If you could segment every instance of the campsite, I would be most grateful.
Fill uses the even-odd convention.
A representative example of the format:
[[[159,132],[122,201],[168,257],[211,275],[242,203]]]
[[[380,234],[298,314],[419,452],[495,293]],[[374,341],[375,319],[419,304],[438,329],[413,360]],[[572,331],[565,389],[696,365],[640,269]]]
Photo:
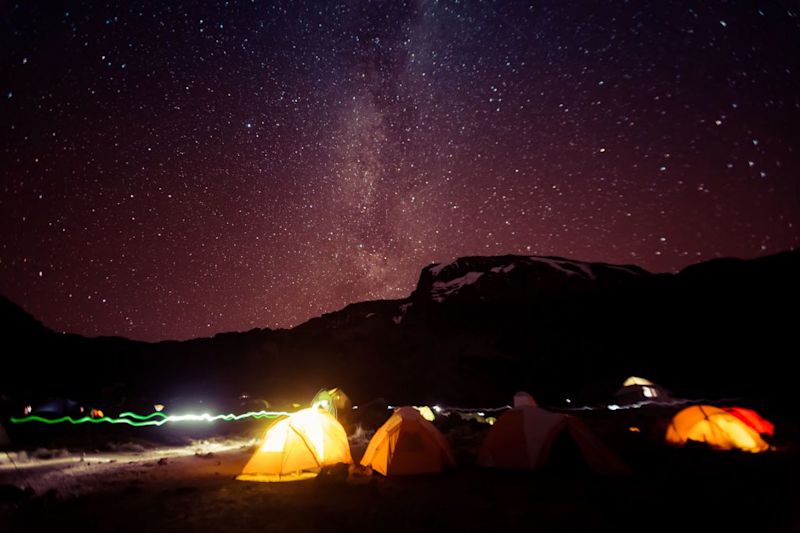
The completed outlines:
[[[529,257],[463,258],[441,268],[425,267],[416,291],[405,300],[358,303],[286,331],[259,330],[176,343],[152,343],[55,334],[9,301],[2,306],[5,335],[37,353],[63,354],[33,380],[5,380],[0,455],[0,529],[14,531],[49,531],[57,527],[88,531],[195,530],[268,531],[372,530],[378,522],[383,530],[508,530],[531,522],[548,531],[619,530],[658,518],[657,528],[693,530],[701,527],[793,531],[798,527],[800,423],[794,408],[791,372],[774,373],[776,360],[763,356],[741,365],[755,349],[775,351],[790,341],[791,317],[769,303],[797,294],[796,265],[800,255],[796,252],[758,259],[700,265],[679,274],[655,276],[608,266]],[[640,357],[640,346],[661,335],[663,322],[674,326],[672,337]],[[471,275],[478,280],[443,295],[436,287]],[[90,374],[63,363],[79,353],[85,361],[97,361]],[[24,375],[25,358],[15,358],[6,366]],[[110,349],[120,355],[112,370],[103,357]],[[726,293],[727,278],[738,280],[736,297]],[[575,339],[575,332],[592,336],[591,346]],[[719,335],[736,324],[738,338]],[[713,310],[702,331],[692,327]],[[180,366],[188,356],[196,363],[190,370]],[[776,333],[764,340],[765,327]]]
[[[760,416],[757,421],[772,444],[766,449],[732,449],[735,438],[744,432],[733,415],[715,407],[652,402],[630,409],[563,410],[559,413],[539,406],[530,394],[520,393],[494,418],[458,410],[405,407],[386,409],[386,421],[379,428],[365,428],[351,406],[348,415],[349,436],[333,414],[337,411],[322,390],[308,407],[266,423],[248,418],[212,431],[183,428],[180,439],[151,431],[150,442],[129,429],[91,425],[80,437],[72,432],[52,438],[66,448],[45,459],[16,457],[16,467],[0,460],[0,524],[4,530],[161,531],[205,530],[250,531],[259,520],[268,531],[368,531],[378,523],[387,531],[512,529],[516,524],[533,522],[546,531],[622,530],[660,514],[657,529],[715,527],[751,527],[763,531],[793,531],[800,524],[796,506],[800,458],[792,443],[800,428],[782,419],[776,429]],[[707,422],[705,429],[688,437],[695,443],[677,445],[666,437],[672,432],[686,436],[698,422]],[[128,437],[130,442],[92,450],[87,444]],[[9,491],[15,482],[27,479],[29,493]],[[707,514],[707,508],[728,508],[728,512]],[[692,424],[681,422],[688,410]],[[712,416],[697,415],[703,408]],[[664,513],[679,507],[680,513]]]
[[[645,0],[601,2],[558,0],[67,0],[14,0],[0,5],[0,533],[143,532],[473,532],[800,533],[800,416],[797,384],[800,274],[800,0]]]
[[[548,531],[619,530],[658,518],[658,527],[683,529],[752,527],[762,531],[797,531],[800,428],[789,371],[775,372],[786,361],[750,353],[778,353],[791,339],[793,317],[771,304],[797,294],[797,251],[753,260],[702,264],[675,275],[652,275],[625,268],[532,257],[463,258],[445,266],[423,268],[417,290],[404,300],[358,303],[286,331],[260,330],[181,342],[154,343],[56,334],[7,300],[1,308],[6,337],[38,354],[60,354],[31,380],[13,380],[5,373],[0,458],[0,528],[5,531],[50,531],[57,526],[86,531],[239,530],[300,531],[333,530],[451,530],[508,530],[531,522]],[[77,355],[93,365],[91,374],[65,363]],[[16,357],[5,367],[25,376],[26,358]],[[467,277],[478,280],[457,288],[449,280]],[[671,324],[671,337],[652,344],[663,336],[663,324]],[[737,294],[729,294],[727,279],[737,279]],[[105,356],[110,350],[119,355],[112,366]],[[450,283],[446,297],[437,287]],[[734,338],[721,334],[736,326]]]

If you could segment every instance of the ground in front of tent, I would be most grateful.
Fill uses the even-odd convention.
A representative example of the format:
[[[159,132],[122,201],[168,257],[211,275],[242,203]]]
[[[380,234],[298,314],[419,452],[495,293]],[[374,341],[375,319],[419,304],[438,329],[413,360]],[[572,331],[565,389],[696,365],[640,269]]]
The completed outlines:
[[[483,469],[464,463],[469,455],[460,444],[469,438],[453,439],[456,430],[448,432],[459,456],[459,467],[443,474],[399,478],[347,476],[347,471],[291,483],[246,483],[234,480],[253,453],[253,445],[203,450],[181,455],[135,454],[102,460],[89,454],[59,476],[57,463],[28,475],[34,494],[13,494],[2,489],[20,481],[20,472],[0,467],[0,531],[132,531],[371,531],[506,531],[519,529],[541,531],[641,530],[646,523],[649,530],[696,531],[707,525],[714,531],[798,531],[800,517],[796,502],[800,500],[800,453],[790,447],[775,453],[750,454],[646,444],[648,417],[620,419],[620,413],[609,413],[585,422],[634,468],[633,476],[599,477],[579,471],[553,469],[539,473]],[[614,428],[626,430],[619,436]]]

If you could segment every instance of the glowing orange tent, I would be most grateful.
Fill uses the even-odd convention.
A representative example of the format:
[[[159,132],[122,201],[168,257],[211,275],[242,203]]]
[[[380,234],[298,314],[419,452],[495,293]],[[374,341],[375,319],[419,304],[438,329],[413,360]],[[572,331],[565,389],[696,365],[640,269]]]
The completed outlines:
[[[246,481],[287,481],[314,477],[322,466],[352,462],[348,440],[344,429],[332,415],[323,409],[309,408],[297,412],[271,425],[266,431],[263,442],[237,478]]]
[[[773,436],[774,434],[774,424],[764,418],[755,411],[750,409],[739,407],[724,407],[723,409],[739,419],[760,434],[764,435]]]
[[[695,405],[682,410],[674,416],[668,428],[666,436],[667,442],[678,445],[683,445],[690,441],[705,443],[714,448],[724,450],[738,449],[744,451],[756,453],[767,450],[769,446],[754,429],[732,414],[716,407],[705,405]]]
[[[400,407],[394,413],[376,432],[370,441],[360,463],[384,475],[410,475],[440,473],[446,466],[456,466],[455,458],[449,443],[443,435],[413,407]]]
[[[526,393],[516,393],[514,400],[514,408],[507,411],[495,422],[488,434],[480,450],[477,462],[480,466],[499,468],[537,470],[553,463],[554,455],[559,456],[564,449],[570,449],[576,453],[569,459],[581,461],[594,472],[604,474],[626,473],[630,470],[613,452],[604,446],[582,422],[573,416],[552,412],[537,406],[531,396]]]

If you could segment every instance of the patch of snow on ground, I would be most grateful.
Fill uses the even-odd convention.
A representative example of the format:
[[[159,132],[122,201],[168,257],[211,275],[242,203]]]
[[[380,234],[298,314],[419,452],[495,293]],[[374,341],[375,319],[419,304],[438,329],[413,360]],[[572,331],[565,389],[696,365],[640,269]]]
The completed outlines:
[[[431,294],[433,301],[442,302],[449,296],[458,292],[463,287],[474,283],[484,274],[481,272],[469,272],[463,276],[447,282],[434,282],[432,286]]]

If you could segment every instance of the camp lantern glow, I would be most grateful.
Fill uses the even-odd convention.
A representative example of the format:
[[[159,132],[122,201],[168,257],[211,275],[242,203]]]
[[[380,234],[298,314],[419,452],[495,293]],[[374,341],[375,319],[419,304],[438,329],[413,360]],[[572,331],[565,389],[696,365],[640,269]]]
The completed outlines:
[[[261,448],[261,451],[266,453],[271,452],[279,452],[282,450],[288,434],[288,419],[280,420],[272,427],[271,431],[267,432],[264,439],[264,443]]]
[[[316,406],[295,412],[271,425],[265,432],[263,441],[237,478],[243,481],[271,482],[300,480],[315,477],[322,467],[339,463],[352,463],[349,444],[345,430],[339,422],[325,409]]]
[[[265,435],[264,443],[260,450],[263,452],[281,452],[287,440],[288,434],[290,430],[290,424],[294,424],[304,430],[304,435],[313,448],[316,456],[319,461],[324,462],[325,456],[325,449],[324,436],[322,432],[320,424],[313,421],[313,414],[314,408],[297,412],[293,417],[283,419],[275,423],[273,427]]]

